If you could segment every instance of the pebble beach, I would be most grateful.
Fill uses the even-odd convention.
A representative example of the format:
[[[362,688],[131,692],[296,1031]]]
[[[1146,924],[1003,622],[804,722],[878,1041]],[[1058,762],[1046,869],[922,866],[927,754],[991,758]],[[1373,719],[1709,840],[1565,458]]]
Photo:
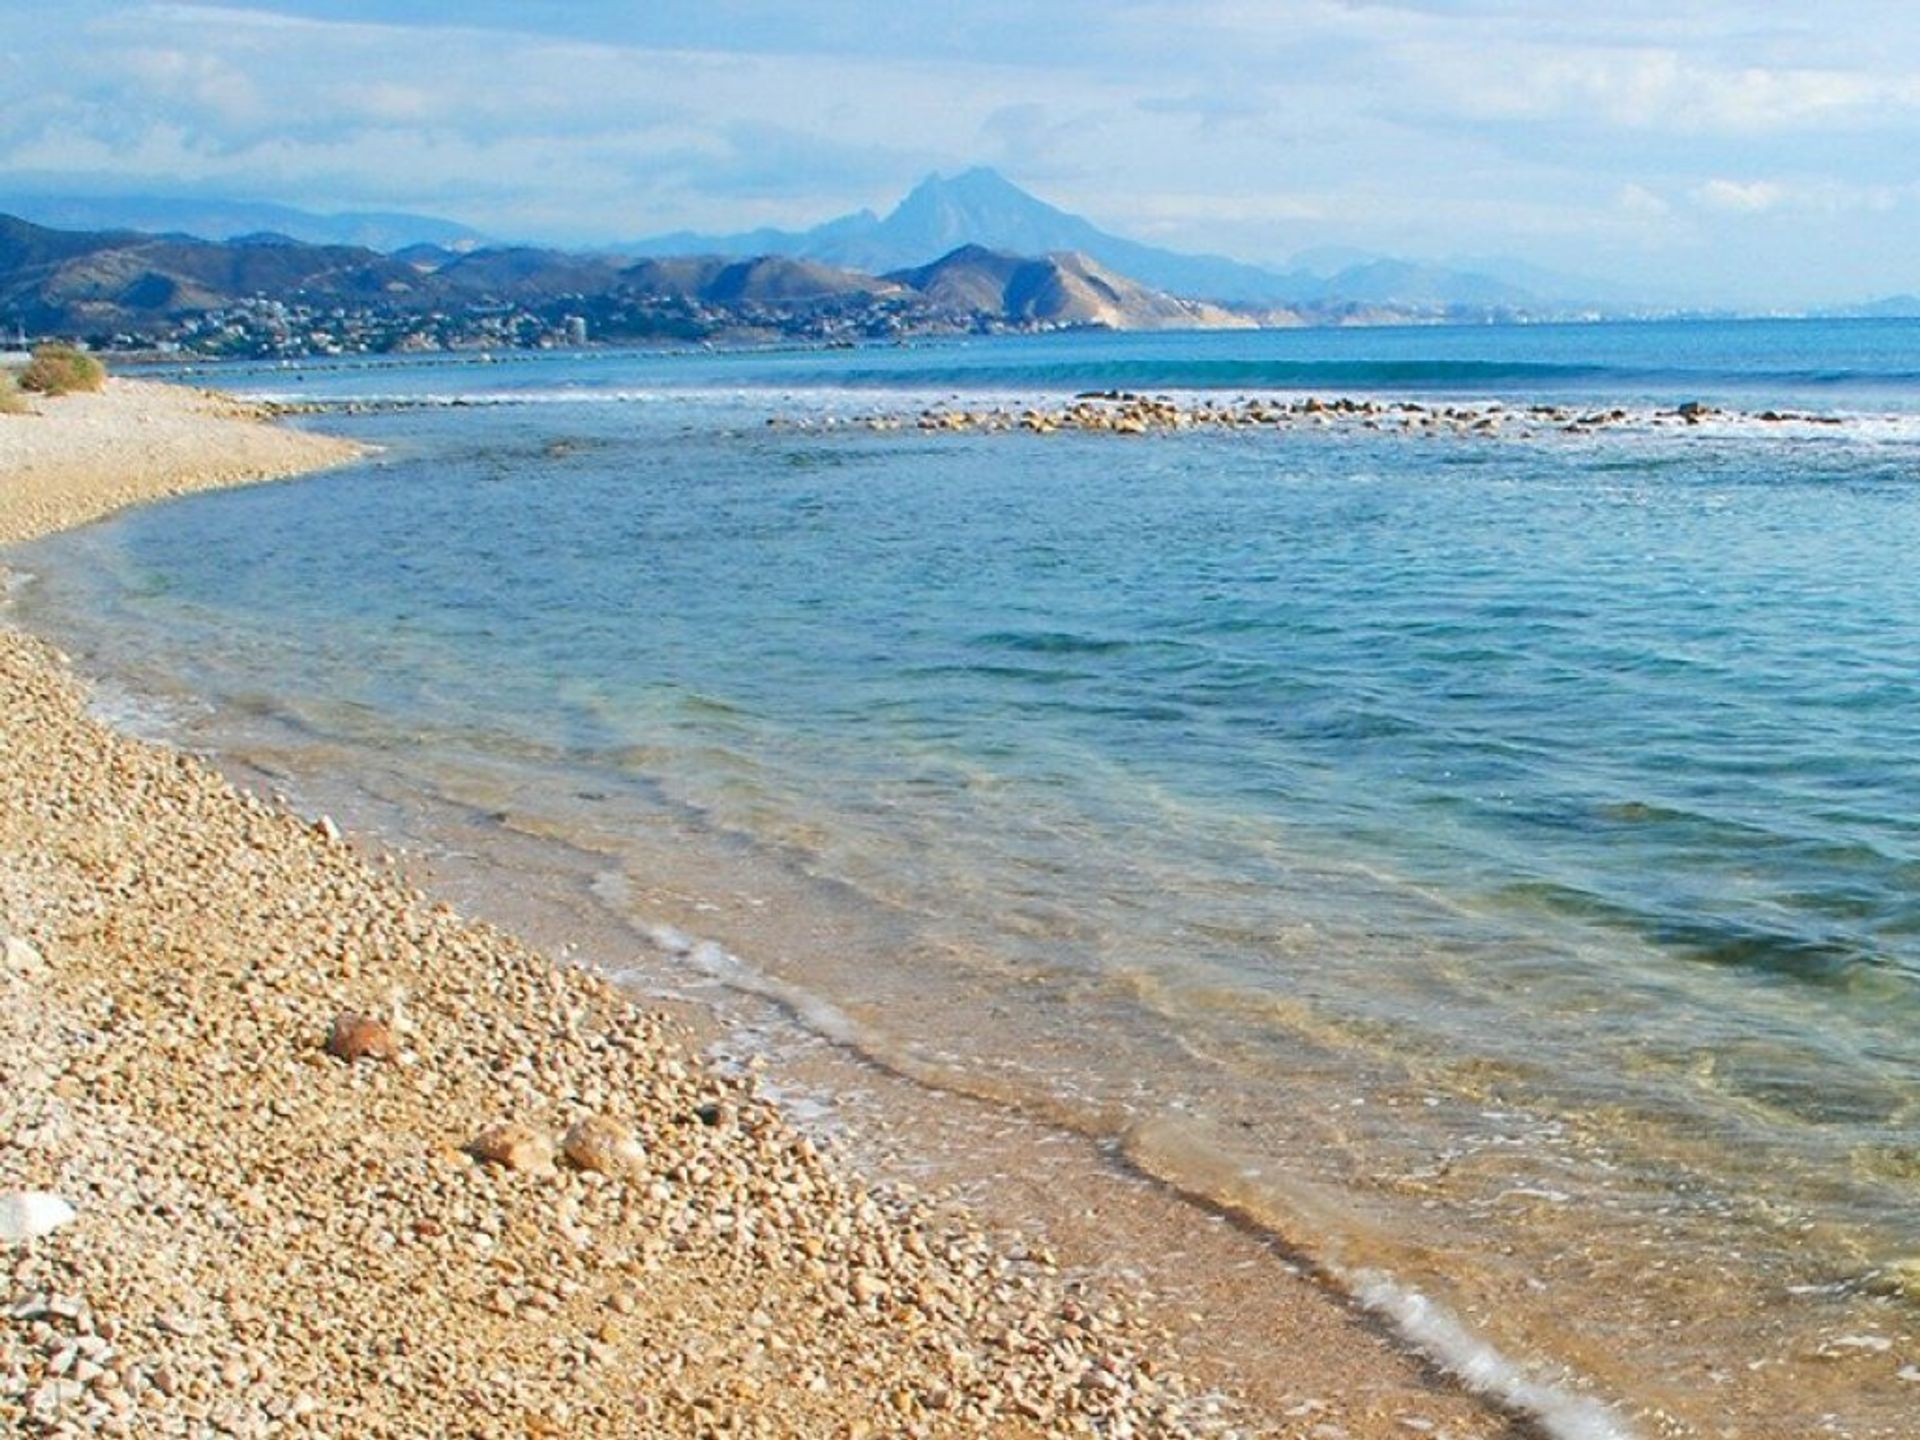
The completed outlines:
[[[310,1436],[1256,1435],[1480,1437],[1519,1434],[1309,1284],[1296,1303],[1325,1310],[1341,1354],[1288,1356],[1297,1372],[1250,1387],[1187,1365],[1152,1294],[1087,1278],[1101,1256],[989,1225],[950,1196],[868,1178],[778,1108],[755,1073],[710,1066],[681,1023],[641,1009],[590,965],[557,963],[501,929],[466,919],[332,822],[236,786],[201,759],[119,734],[89,712],[86,687],[41,640],[0,629],[0,1202],[0,1432],[25,1435]],[[36,402],[34,415],[0,417],[0,545],[84,523],[127,505],[201,489],[284,477],[353,460],[353,444],[267,424],[261,411],[206,393],[115,379],[103,394]],[[1360,1371],[1368,1393],[1326,1383]]]

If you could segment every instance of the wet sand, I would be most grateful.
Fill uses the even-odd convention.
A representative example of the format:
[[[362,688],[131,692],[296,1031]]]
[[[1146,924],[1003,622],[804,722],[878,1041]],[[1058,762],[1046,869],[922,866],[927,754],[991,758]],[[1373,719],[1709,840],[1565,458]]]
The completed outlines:
[[[986,1109],[929,1100],[823,1045],[802,1079],[848,1109],[861,1144],[827,1147],[765,1097],[756,1071],[710,1066],[687,1022],[646,1012],[594,971],[596,936],[569,932],[567,896],[516,917],[567,964],[452,908],[509,850],[436,883],[188,756],[115,733],[88,713],[85,688],[42,642],[0,630],[0,1191],[58,1194],[77,1217],[40,1238],[0,1247],[0,1429],[31,1435],[1067,1435],[1497,1436],[1513,1432],[1256,1239],[1208,1218],[1072,1140]],[[0,417],[0,542],[19,540],[162,496],[295,474],[353,458],[351,444],[265,425],[250,408],[201,393],[116,380],[103,395],[39,402],[35,416]]]

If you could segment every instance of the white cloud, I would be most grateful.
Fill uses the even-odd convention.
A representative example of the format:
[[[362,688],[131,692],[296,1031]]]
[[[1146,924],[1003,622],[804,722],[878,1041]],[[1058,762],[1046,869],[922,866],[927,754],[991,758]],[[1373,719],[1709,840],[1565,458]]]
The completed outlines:
[[[1672,207],[1665,199],[1646,186],[1636,183],[1629,183],[1620,187],[1616,199],[1616,208],[1628,216],[1647,217],[1663,217],[1671,213]]]
[[[1909,76],[1826,69],[1769,68],[1755,65],[1722,66],[1690,59],[1672,50],[1557,49],[1522,43],[1499,51],[1461,45],[1427,53],[1433,102],[1461,116],[1504,121],[1558,120],[1637,131],[1755,136],[1811,128],[1866,124],[1879,127],[1920,110],[1920,82]]]
[[[1920,184],[1851,183],[1831,177],[1795,180],[1733,180],[1717,177],[1693,188],[1689,197],[1703,209],[1739,215],[1758,215],[1775,212],[1834,217],[1869,217],[1890,215],[1920,196]]]
[[[1697,203],[1711,209],[1751,214],[1772,210],[1780,206],[1787,196],[1786,188],[1776,182],[1764,181],[1739,182],[1723,179],[1713,179],[1697,187],[1692,194]]]

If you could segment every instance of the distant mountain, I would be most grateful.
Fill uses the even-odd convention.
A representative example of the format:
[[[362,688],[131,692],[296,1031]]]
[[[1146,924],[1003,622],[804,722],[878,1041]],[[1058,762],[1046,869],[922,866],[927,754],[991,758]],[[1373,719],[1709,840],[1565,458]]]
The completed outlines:
[[[403,213],[359,212],[324,215],[272,203],[145,196],[16,195],[7,197],[5,204],[12,214],[45,227],[74,231],[131,230],[160,234],[180,234],[218,242],[269,233],[309,244],[355,246],[385,253],[418,244],[434,244],[454,251],[476,248],[484,239],[470,228],[438,218]]]
[[[863,209],[803,232],[766,229],[719,237],[681,232],[619,247],[640,256],[683,253],[780,254],[885,274],[914,268],[969,244],[1024,257],[1073,252],[1164,293],[1244,306],[1312,307],[1328,311],[1355,306],[1384,306],[1436,313],[1462,309],[1538,307],[1539,293],[1501,273],[1409,262],[1359,251],[1329,248],[1306,253],[1283,272],[1216,256],[1183,254],[1117,236],[1029,194],[991,169],[978,168],[952,177],[928,176],[883,218]],[[1581,304],[1576,281],[1572,293],[1551,295],[1555,305]]]
[[[740,261],[715,255],[645,259],[619,272],[622,287],[635,293],[725,305],[793,305],[866,295],[898,294],[902,288],[898,283],[873,276],[779,256],[762,256]]]
[[[1487,277],[1529,296],[1532,301],[1567,309],[1607,309],[1619,313],[1641,312],[1657,304],[1683,301],[1684,293],[1677,290],[1670,296],[1659,295],[1657,282],[1651,287],[1627,287],[1613,282],[1546,268],[1507,256],[1449,256],[1439,262],[1450,270]]]
[[[618,259],[529,247],[503,247],[450,256],[430,271],[438,289],[469,297],[482,296],[506,300],[539,300],[566,293],[600,293],[618,282],[623,262]],[[416,246],[403,253],[417,258],[421,253]]]
[[[1251,327],[1253,321],[1214,306],[1172,297],[1109,271],[1084,255],[1067,252],[1032,259],[966,244],[927,266],[892,273],[887,278],[911,287],[937,306],[960,313],[998,313],[1010,321],[1059,325],[1096,325],[1123,330]]]
[[[1830,313],[1840,318],[1886,319],[1911,319],[1920,318],[1920,295],[1903,293],[1838,309]]]
[[[1351,303],[1393,305],[1422,309],[1523,307],[1533,299],[1527,291],[1481,274],[1459,272],[1442,267],[1392,259],[1378,259],[1344,269],[1323,281],[1318,299]]]

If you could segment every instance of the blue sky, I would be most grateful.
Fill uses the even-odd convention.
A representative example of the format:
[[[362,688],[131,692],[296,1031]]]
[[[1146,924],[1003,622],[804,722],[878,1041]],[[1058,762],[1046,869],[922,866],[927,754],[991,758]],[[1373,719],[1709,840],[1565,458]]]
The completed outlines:
[[[0,210],[9,190],[197,194],[277,201],[319,210],[404,209],[448,216],[505,237],[583,244],[678,230],[808,225],[863,205],[884,210],[923,174],[987,164],[1053,202],[1141,240],[1271,263],[1329,244],[1422,258],[1499,255],[1707,302],[1800,305],[1920,289],[1920,7],[1897,0],[1824,0],[1824,4],[1654,0],[1032,0],[910,5],[896,0],[460,0],[267,0],[251,5],[66,0],[61,26],[11,24],[0,35]]]

